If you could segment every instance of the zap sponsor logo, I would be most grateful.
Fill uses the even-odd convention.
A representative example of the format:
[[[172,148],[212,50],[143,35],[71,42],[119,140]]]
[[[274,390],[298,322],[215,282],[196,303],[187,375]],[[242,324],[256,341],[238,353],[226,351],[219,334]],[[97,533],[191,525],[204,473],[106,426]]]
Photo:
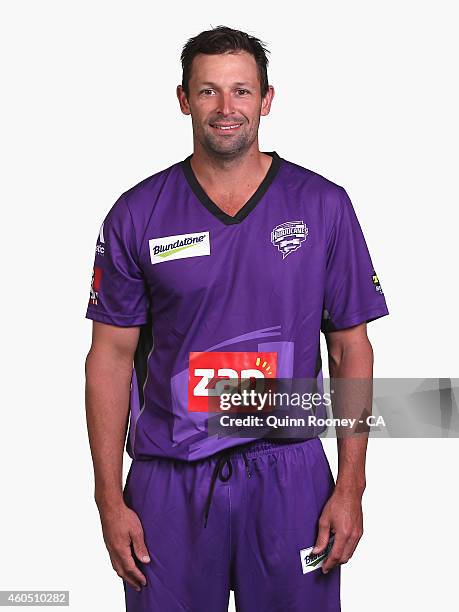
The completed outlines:
[[[265,388],[265,379],[275,379],[277,369],[277,352],[190,352],[189,363],[188,410],[194,412],[221,412],[219,396],[223,393],[240,392],[242,385],[246,388],[248,384],[260,392]],[[244,411],[255,411],[257,407],[252,407]]]
[[[102,268],[94,266],[93,270],[91,283],[89,303],[93,305],[98,305],[98,295],[100,288],[102,276]]]
[[[178,259],[210,255],[210,242],[209,231],[202,232],[169,236],[165,237],[150,239],[149,244],[151,263],[156,264]]]

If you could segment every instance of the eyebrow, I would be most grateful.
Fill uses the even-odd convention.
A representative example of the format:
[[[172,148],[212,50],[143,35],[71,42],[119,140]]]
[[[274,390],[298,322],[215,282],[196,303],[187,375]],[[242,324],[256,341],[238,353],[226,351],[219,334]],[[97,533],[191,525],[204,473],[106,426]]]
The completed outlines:
[[[240,81],[233,83],[233,85],[238,86],[245,86],[252,87],[252,84],[249,82],[238,82]],[[200,83],[200,86],[206,86],[217,87],[219,86],[215,83],[207,81]]]

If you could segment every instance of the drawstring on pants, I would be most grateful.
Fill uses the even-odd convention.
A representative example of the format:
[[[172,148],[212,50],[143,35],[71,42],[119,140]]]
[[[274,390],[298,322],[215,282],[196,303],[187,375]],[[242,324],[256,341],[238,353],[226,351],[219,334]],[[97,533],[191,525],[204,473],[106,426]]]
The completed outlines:
[[[231,477],[233,472],[233,468],[230,457],[234,454],[234,451],[230,452],[227,451],[220,454],[218,457],[212,474],[210,486],[205,508],[205,512],[204,527],[206,527],[207,523],[217,477],[223,482],[227,482]],[[251,474],[247,457],[245,451],[241,451],[245,465],[247,476],[250,479]],[[225,464],[227,467],[227,475],[224,474],[224,470]]]

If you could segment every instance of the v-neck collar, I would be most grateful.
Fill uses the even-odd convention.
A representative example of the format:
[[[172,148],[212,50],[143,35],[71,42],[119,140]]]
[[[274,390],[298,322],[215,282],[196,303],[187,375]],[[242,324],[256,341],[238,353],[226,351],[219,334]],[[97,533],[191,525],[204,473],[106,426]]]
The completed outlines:
[[[266,192],[273,181],[280,167],[282,158],[274,151],[272,152],[264,152],[272,157],[272,161],[267,173],[255,192],[234,216],[229,215],[220,208],[211,200],[198,181],[191,166],[191,161],[192,154],[180,163],[188,183],[190,187],[198,199],[207,209],[212,214],[225,224],[230,225],[239,223],[244,220],[255,207]]]

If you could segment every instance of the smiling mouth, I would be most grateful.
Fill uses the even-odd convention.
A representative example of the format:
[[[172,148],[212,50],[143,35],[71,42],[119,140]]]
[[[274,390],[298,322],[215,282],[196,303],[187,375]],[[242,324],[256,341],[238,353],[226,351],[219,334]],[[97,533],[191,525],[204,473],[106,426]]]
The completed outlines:
[[[219,123],[221,124],[210,124],[212,128],[216,129],[220,132],[224,132],[229,133],[233,132],[239,129],[242,125],[242,123],[234,123],[230,124],[230,123],[223,124]]]

